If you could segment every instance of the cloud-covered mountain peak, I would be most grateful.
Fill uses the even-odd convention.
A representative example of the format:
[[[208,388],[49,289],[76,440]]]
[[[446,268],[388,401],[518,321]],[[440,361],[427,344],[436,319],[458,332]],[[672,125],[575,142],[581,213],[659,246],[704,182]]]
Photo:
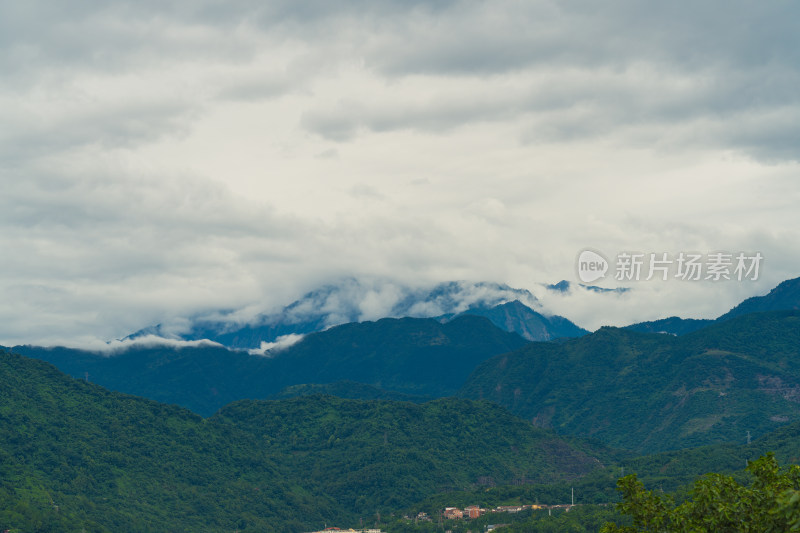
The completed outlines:
[[[262,342],[273,342],[279,337],[291,334],[306,334],[344,323],[365,321],[388,317],[451,317],[472,309],[486,309],[517,300],[534,309],[541,309],[541,304],[530,291],[511,287],[502,283],[458,281],[445,282],[429,287],[416,288],[386,280],[364,280],[346,278],[336,283],[326,284],[308,292],[298,299],[275,312],[261,313],[247,317],[247,313],[235,311],[223,311],[146,328],[135,333],[131,337],[152,334],[185,340],[210,339],[231,347],[252,349],[260,346]]]

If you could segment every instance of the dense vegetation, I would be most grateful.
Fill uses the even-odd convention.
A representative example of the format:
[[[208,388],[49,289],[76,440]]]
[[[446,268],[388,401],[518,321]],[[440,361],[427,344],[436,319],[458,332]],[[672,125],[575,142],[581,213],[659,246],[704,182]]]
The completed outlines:
[[[90,380],[112,389],[186,407],[204,416],[211,415],[224,405],[239,399],[265,398],[278,393],[286,387],[301,384],[326,384],[346,380],[359,382],[383,389],[407,394],[436,397],[452,395],[461,385],[475,366],[489,357],[519,348],[527,342],[519,336],[499,329],[484,317],[463,316],[444,324],[432,319],[385,319],[373,322],[347,324],[306,336],[301,342],[267,357],[229,350],[218,346],[206,346],[177,348],[165,345],[137,346],[105,356],[94,353],[63,348],[15,347],[14,352],[51,362],[68,374],[82,378],[88,373]]]
[[[431,319],[383,319],[379,321],[347,324],[305,337],[301,342],[276,354],[270,370],[280,377],[271,378],[279,382],[276,392],[287,385],[307,383],[330,383],[343,380],[357,381],[386,389],[410,394],[440,397],[455,393],[476,365],[492,356],[519,348],[528,343],[518,335],[501,330],[484,317],[464,316],[443,324]]]
[[[333,397],[308,396],[282,401],[241,401],[228,406],[209,420],[213,423],[246,431],[269,447],[292,471],[303,472],[308,476],[307,485],[317,491],[332,495],[347,508],[362,513],[370,513],[377,509],[391,510],[409,505],[433,493],[499,484],[542,482],[576,478],[600,467],[615,456],[610,452],[579,441],[566,442],[549,432],[538,429],[490,403],[448,399],[435,400],[422,405],[402,402],[345,400]]]
[[[65,376],[48,364],[8,354],[0,355],[0,440],[3,444],[0,479],[0,527],[13,527],[23,531],[186,531],[229,531],[235,529],[257,531],[298,531],[309,521],[348,516],[326,495],[310,495],[268,453],[244,433],[229,427],[221,428],[184,409],[114,393],[100,387]]]
[[[596,531],[602,522],[629,523],[607,504],[617,501],[614,481],[624,473],[634,473],[648,485],[685,497],[683,486],[705,471],[732,472],[766,451],[774,449],[782,460],[796,461],[800,454],[800,423],[790,424],[746,446],[719,445],[631,459],[583,441],[565,441],[512,416],[493,404],[445,398],[420,405],[407,402],[346,400],[327,396],[304,396],[282,401],[239,401],[206,420],[183,409],[107,391],[101,387],[63,375],[48,364],[3,353],[0,360],[0,526],[21,531],[303,531],[327,524],[350,525],[379,523],[387,531],[436,531],[434,522],[413,524],[400,516],[424,510],[433,516],[445,506],[492,506],[519,503],[568,504],[573,487],[578,504],[592,504],[550,516],[540,512],[482,517],[480,521],[447,524],[455,532],[494,522],[512,523],[508,531]]]
[[[800,530],[800,466],[794,465],[781,470],[773,455],[768,454],[750,463],[746,469],[752,476],[751,482],[743,484],[728,476],[717,474],[709,474],[696,481],[688,498],[676,505],[675,497],[644,489],[643,483],[633,474],[619,480],[618,484],[624,500],[618,505],[619,510],[632,518],[633,525],[620,526],[611,522],[601,529],[603,533],[635,533],[639,531],[689,533],[718,532],[756,532],[775,533]]]
[[[434,399],[430,397],[419,396],[384,390],[370,385],[346,380],[333,383],[292,385],[266,399],[286,399],[300,396],[317,395],[326,395],[349,399],[406,401],[416,403],[423,403]]]
[[[420,405],[405,402],[345,400],[327,396],[308,396],[278,401],[242,401],[231,405],[207,420],[184,409],[108,391],[96,385],[63,375],[49,364],[4,353],[0,357],[0,526],[23,531],[302,531],[334,522],[355,524],[358,518],[407,506],[438,491],[467,489],[526,480],[570,479],[585,474],[613,457],[609,452],[578,441],[567,442],[514,417],[493,404],[446,398]]]
[[[800,417],[800,311],[747,314],[681,337],[640,333],[623,329],[605,328],[584,337],[560,343],[532,343],[515,352],[494,357],[478,366],[459,393],[463,397],[492,400],[536,424],[556,429],[559,433],[591,436],[614,446],[645,452],[684,448],[720,442],[743,442],[748,431],[754,438]]]
[[[529,511],[513,514],[490,514],[478,520],[461,522],[445,521],[445,526],[454,532],[474,531],[488,523],[510,523],[509,531],[529,532],[552,531],[598,532],[605,522],[611,521],[624,527],[633,525],[631,501],[652,501],[659,497],[664,504],[663,512],[693,499],[692,486],[705,487],[699,496],[708,498],[721,479],[728,489],[727,502],[721,499],[717,502],[722,510],[735,497],[741,500],[758,485],[753,485],[753,476],[741,469],[747,464],[754,470],[760,456],[777,457],[781,462],[797,464],[800,456],[800,422],[783,427],[747,445],[717,445],[620,460],[618,464],[591,473],[579,479],[566,482],[504,486],[437,494],[412,507],[407,514],[414,517],[421,510],[436,518],[443,508],[453,506],[461,508],[472,505],[488,508],[504,505],[539,503],[548,505],[569,503],[573,489],[577,506],[568,513],[561,511]],[[419,523],[397,519],[389,530],[417,532],[442,531],[429,522]],[[619,495],[615,487],[621,475],[626,480],[621,484],[626,490],[628,505],[621,508],[629,514],[625,517],[612,503],[618,501]],[[775,502],[791,502],[792,494],[764,506],[775,508]],[[770,458],[768,472],[777,472],[774,461]],[[653,491],[644,494],[644,486],[652,487]],[[796,513],[799,497],[792,503]],[[718,527],[706,531],[723,531],[727,529]],[[702,501],[695,498],[698,502],[684,506],[683,510]],[[708,472],[720,472],[710,476],[702,476]],[[759,527],[756,531],[767,530]]]

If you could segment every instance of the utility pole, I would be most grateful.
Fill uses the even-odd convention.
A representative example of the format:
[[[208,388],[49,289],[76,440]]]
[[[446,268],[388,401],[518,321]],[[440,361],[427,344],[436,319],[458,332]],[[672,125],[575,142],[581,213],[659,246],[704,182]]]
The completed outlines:
[[[574,506],[574,488],[572,488],[571,491],[571,505]]]
[[[751,437],[749,429],[747,432],[747,444],[750,445],[751,443]]]

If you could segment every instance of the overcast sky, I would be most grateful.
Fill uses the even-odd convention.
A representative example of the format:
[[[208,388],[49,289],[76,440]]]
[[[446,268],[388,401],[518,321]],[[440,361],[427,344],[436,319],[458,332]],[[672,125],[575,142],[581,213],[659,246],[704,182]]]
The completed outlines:
[[[624,250],[659,253],[760,251],[764,257],[758,282],[640,282],[623,298],[566,297],[543,303],[589,329],[670,315],[717,317],[744,297],[764,293],[783,279],[800,276],[800,6],[796,2],[382,1],[42,1],[0,2],[0,344],[39,343],[116,338],[162,320],[225,308],[269,309],[285,304],[311,288],[348,276],[419,286],[449,280],[496,281],[537,292],[537,284],[576,279],[576,255],[587,246],[611,257]]]

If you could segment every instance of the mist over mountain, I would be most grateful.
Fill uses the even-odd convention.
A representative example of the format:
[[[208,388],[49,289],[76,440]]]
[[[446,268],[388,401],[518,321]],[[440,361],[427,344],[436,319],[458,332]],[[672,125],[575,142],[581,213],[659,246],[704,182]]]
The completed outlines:
[[[622,294],[631,290],[630,287],[625,287],[607,288],[594,285],[589,285],[581,283],[576,284],[567,280],[562,280],[558,283],[545,285],[545,288],[551,291],[566,293],[573,289],[576,286],[589,291],[599,293],[613,293]]]
[[[436,318],[445,322],[460,314],[469,313],[488,317],[501,328],[518,333],[530,340],[545,340],[565,336],[576,336],[586,332],[564,318],[548,316],[540,301],[529,290],[512,288],[501,283],[456,281],[439,284],[431,288],[413,288],[386,281],[348,279],[339,283],[326,285],[310,292],[277,312],[248,316],[241,311],[225,311],[145,328],[129,336],[129,340],[151,335],[186,341],[207,339],[231,348],[255,350],[267,350],[283,336],[308,334],[337,325],[389,317]],[[516,301],[529,310],[517,306],[517,314],[523,313],[515,320],[499,319],[506,310],[493,311],[496,307]],[[533,320],[535,324],[526,325],[526,320]]]
[[[324,287],[289,305],[271,320],[285,320],[261,328],[249,326],[217,335],[217,341],[248,345],[259,342],[259,349],[241,350],[203,340],[180,340],[141,336],[111,345],[104,353],[55,347],[16,346],[15,351],[52,362],[65,372],[118,390],[188,407],[202,414],[210,414],[231,401],[247,398],[266,398],[280,393],[288,387],[300,387],[285,393],[291,396],[317,390],[349,397],[396,398],[392,393],[435,398],[455,393],[478,364],[495,355],[516,350],[528,340],[543,341],[583,336],[588,333],[563,317],[543,315],[521,302],[519,296],[535,306],[539,302],[531,293],[498,284],[447,283],[424,292],[405,292],[381,285],[382,290],[351,280],[342,285]],[[349,308],[352,317],[370,307],[375,313],[388,307],[395,312],[423,312],[437,314],[436,318],[381,319],[375,322],[354,322],[332,327],[324,325],[333,317],[346,318],[340,311]],[[651,323],[651,332],[660,332],[695,323],[674,318]],[[769,294],[788,295],[774,300],[780,305],[792,305],[792,287],[798,280],[790,280]],[[288,334],[271,342],[261,340],[265,330],[284,333],[300,325],[312,331],[306,335]],[[214,337],[213,327],[204,330],[197,326],[194,332],[199,338]],[[215,322],[215,328],[229,327],[236,323]],[[459,314],[439,314],[464,308]],[[358,383],[348,387],[334,382]],[[386,305],[376,303],[383,294]]]

